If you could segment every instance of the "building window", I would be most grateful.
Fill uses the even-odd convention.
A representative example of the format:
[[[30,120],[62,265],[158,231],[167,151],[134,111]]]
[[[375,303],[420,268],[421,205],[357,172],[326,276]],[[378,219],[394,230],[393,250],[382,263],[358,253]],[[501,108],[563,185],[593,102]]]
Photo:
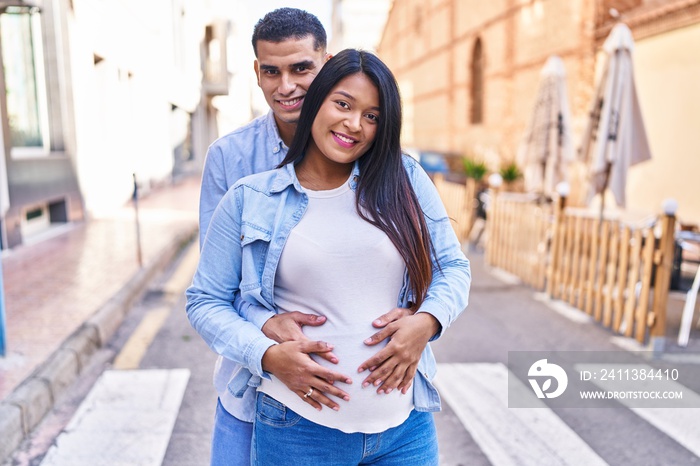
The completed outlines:
[[[0,39],[2,43],[3,66],[5,81],[12,156],[32,155],[49,155],[48,124],[48,117],[41,32],[41,18],[37,8],[17,7],[8,6],[0,16]]]
[[[483,108],[484,90],[483,73],[484,64],[481,38],[479,38],[474,45],[470,67],[471,84],[470,93],[470,101],[471,105],[470,112],[470,122],[473,124],[481,124],[483,121]]]

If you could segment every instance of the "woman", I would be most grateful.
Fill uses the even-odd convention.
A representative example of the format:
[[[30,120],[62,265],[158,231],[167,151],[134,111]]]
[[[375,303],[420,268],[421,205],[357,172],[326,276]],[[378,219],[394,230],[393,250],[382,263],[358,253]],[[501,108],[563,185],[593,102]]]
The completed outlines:
[[[428,341],[439,336],[466,306],[470,279],[469,267],[435,189],[424,171],[409,157],[403,156],[400,148],[401,110],[398,88],[391,72],[378,58],[364,51],[344,50],[326,63],[308,90],[293,143],[279,169],[245,178],[228,191],[214,214],[188,298],[187,310],[191,322],[214,350],[245,365],[262,378],[258,391],[252,456],[253,464],[358,464],[381,460],[383,464],[420,465],[438,464],[437,443],[431,411],[439,410],[439,397],[431,382],[436,366]],[[284,363],[285,346],[296,342],[276,344],[259,333],[247,338],[244,355],[229,349],[240,346],[242,335],[227,332],[226,323],[238,317],[231,303],[238,290],[245,301],[280,313],[299,309],[327,317],[324,326],[303,329],[310,340],[327,341],[337,357],[337,365],[315,357],[330,373],[311,375],[299,373],[299,386],[287,387],[274,376],[278,371],[290,370]],[[410,333],[422,353],[416,363],[408,367],[391,363],[393,358],[369,345],[365,338],[372,333],[371,318],[398,305],[416,311],[392,331]],[[347,374],[371,372],[356,382]],[[399,390],[381,390],[385,383]],[[320,405],[335,406],[333,410],[323,410]]]

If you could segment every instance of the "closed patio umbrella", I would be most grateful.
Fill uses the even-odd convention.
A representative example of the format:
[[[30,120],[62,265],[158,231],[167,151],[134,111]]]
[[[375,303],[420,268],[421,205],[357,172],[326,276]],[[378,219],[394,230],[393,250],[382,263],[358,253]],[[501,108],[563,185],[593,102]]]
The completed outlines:
[[[589,203],[596,194],[601,194],[601,219],[603,214],[605,189],[609,188],[613,195],[618,206],[624,207],[626,203],[625,189],[629,166],[651,159],[651,154],[635,87],[632,58],[634,43],[630,29],[622,23],[617,23],[603,45],[603,50],[606,56],[602,74],[597,84],[586,129],[584,133],[579,151],[579,155],[589,168],[590,188],[588,198]]]
[[[566,75],[562,58],[552,55],[547,61],[540,74],[541,78],[532,115],[526,132],[518,149],[518,163],[524,169],[525,190],[550,195],[555,191],[556,184],[567,179],[567,166],[574,158],[571,131],[571,121],[566,84]]]

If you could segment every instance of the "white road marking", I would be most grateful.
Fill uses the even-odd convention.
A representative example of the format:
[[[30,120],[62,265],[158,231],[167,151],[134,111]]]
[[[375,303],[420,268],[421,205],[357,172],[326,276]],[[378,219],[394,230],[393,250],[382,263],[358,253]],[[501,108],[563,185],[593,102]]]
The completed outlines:
[[[561,300],[552,299],[545,293],[534,293],[533,296],[536,301],[542,302],[556,312],[574,323],[585,324],[593,323],[593,319],[583,311]]]
[[[64,431],[42,461],[41,466],[98,466],[103,465],[158,466],[162,463],[190,375],[189,369],[167,370],[105,371],[81,405]]]
[[[484,453],[494,466],[511,465],[517,466],[534,465],[607,465],[605,461],[550,409],[542,403],[542,408],[508,408],[508,368],[502,364],[477,363],[473,364],[440,364],[435,382],[442,397],[448,403]],[[510,389],[531,390],[521,383],[518,387]]]
[[[615,380],[602,381],[598,378],[589,381],[605,391],[632,392],[682,392],[682,398],[675,400],[663,400],[655,405],[674,406],[679,407],[641,407],[645,401],[633,398],[617,400],[639,416],[696,455],[700,457],[700,396],[685,386],[672,380],[661,380],[657,378],[645,378],[645,380],[630,380],[627,376],[623,377],[617,376]],[[579,364],[574,367],[578,370],[599,371],[604,368],[610,373],[626,374],[634,370],[637,374],[646,373],[653,373],[654,369],[650,366],[641,364],[590,365]]]

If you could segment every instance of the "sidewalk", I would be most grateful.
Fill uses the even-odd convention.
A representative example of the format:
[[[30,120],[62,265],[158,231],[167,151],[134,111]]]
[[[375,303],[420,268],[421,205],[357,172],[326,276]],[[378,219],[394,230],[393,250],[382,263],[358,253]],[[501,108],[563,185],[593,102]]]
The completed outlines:
[[[128,205],[106,218],[95,219],[57,229],[54,236],[32,245],[26,245],[7,252],[2,258],[6,320],[7,355],[0,359],[0,462],[13,450],[51,408],[53,403],[78,376],[92,353],[105,344],[118,327],[133,301],[145,290],[150,279],[167,265],[184,245],[196,238],[200,178],[195,176],[183,180],[177,184],[153,190],[139,202],[139,217],[143,268],[138,266],[135,216],[133,206]]]

